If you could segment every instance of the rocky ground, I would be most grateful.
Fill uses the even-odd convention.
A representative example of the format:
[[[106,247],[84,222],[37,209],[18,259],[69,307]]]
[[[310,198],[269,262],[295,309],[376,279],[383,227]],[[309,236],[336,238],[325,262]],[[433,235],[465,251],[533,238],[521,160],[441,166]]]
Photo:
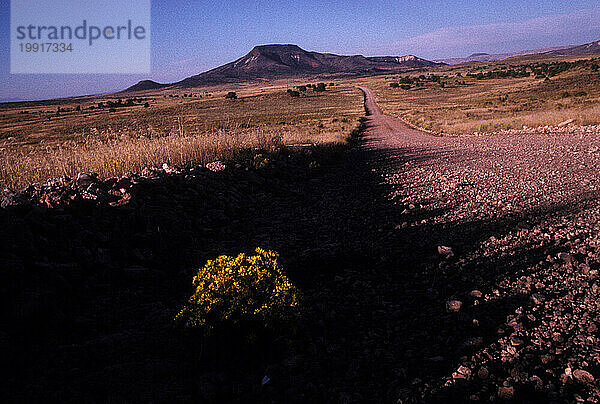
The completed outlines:
[[[597,381],[600,349],[598,345],[598,288],[600,207],[598,203],[600,156],[600,133],[596,128],[582,127],[526,129],[484,137],[435,138],[413,131],[391,118],[377,115],[376,110],[366,144],[380,154],[372,163],[389,187],[389,200],[401,211],[395,235],[417,249],[433,251],[437,243],[440,261],[417,266],[423,280],[430,279],[429,288],[421,290],[433,300],[446,299],[446,322],[431,322],[430,326],[435,332],[426,336],[431,342],[420,356],[422,360],[443,363],[453,355],[453,364],[440,379],[418,380],[425,401],[480,401],[509,400],[539,402],[595,402],[600,399]],[[437,301],[437,312],[424,317],[440,319],[441,303]],[[413,389],[405,394],[405,401],[419,398]]]
[[[238,165],[178,170],[167,166],[135,176],[103,181],[88,176],[31,187],[20,194],[5,193],[0,210],[3,318],[0,345],[11,375],[2,381],[4,401],[180,402],[488,402],[595,402],[599,400],[600,350],[598,343],[600,279],[599,197],[600,133],[579,128],[507,133],[483,137],[433,137],[411,129],[399,120],[381,115],[367,89],[369,116],[363,141],[351,147],[287,151],[248,157]],[[274,339],[268,346],[240,347],[234,338],[206,351],[205,345],[173,328],[172,319],[191,292],[191,276],[209,257],[252,250],[256,246],[278,250],[291,277],[304,292],[305,314],[297,333],[291,338]]]

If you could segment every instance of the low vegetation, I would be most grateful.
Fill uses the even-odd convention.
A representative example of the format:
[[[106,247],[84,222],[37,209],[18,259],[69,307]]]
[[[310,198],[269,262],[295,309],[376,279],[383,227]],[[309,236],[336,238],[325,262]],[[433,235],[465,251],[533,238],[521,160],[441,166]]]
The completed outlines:
[[[326,91],[326,84],[324,83],[318,83],[317,85],[313,87],[313,90],[316,92],[321,92]]]
[[[257,248],[254,255],[239,254],[235,257],[223,255],[209,261],[201,268],[193,279],[194,292],[181,312],[176,316],[175,321],[184,327],[198,329],[209,335],[222,326],[236,328],[244,332],[245,327],[261,326],[267,328],[277,327],[296,318],[299,314],[300,306],[300,293],[285,274],[278,261],[278,253]]]
[[[65,176],[72,178],[80,171],[97,173],[103,178],[120,176],[128,172],[140,172],[146,167],[151,167],[166,163],[176,166],[185,166],[197,164],[204,164],[217,160],[234,160],[242,150],[254,148],[269,150],[283,144],[283,138],[275,132],[257,131],[257,132],[221,130],[211,134],[197,135],[176,134],[162,137],[133,136],[104,133],[99,137],[92,137],[83,143],[68,143],[63,146],[40,153],[36,151],[30,152],[24,149],[0,153],[0,173],[3,187],[14,189],[21,189],[31,182],[42,181],[48,178]]]
[[[259,87],[237,92],[237,102],[225,99],[226,91],[219,96],[181,97],[177,94],[158,94],[145,97],[143,105],[137,98],[131,107],[116,107],[114,112],[109,112],[108,105],[119,105],[118,99],[99,99],[27,103],[0,106],[0,187],[18,190],[31,183],[62,176],[74,177],[81,171],[97,173],[101,178],[117,176],[166,163],[176,166],[203,164],[216,160],[234,160],[245,149],[277,147],[283,145],[299,145],[343,142],[362,112],[362,96],[353,86],[339,86],[334,90],[318,94],[311,92],[303,95],[301,102],[292,102],[280,87],[262,91]],[[62,112],[57,116],[57,108]],[[104,107],[98,108],[100,102]]]
[[[589,69],[591,71],[598,71],[597,59],[592,58],[590,59],[581,59],[573,61],[535,62],[525,64],[511,65],[501,65],[495,69],[484,72],[480,72],[476,73],[472,72],[467,73],[467,77],[473,77],[479,80],[501,78],[516,78],[529,77],[532,75],[536,78],[541,79],[553,77],[575,68]]]
[[[600,125],[600,76],[597,57],[582,57],[557,57],[545,59],[517,58],[499,62],[481,63],[445,67],[433,72],[412,72],[399,76],[374,77],[359,82],[373,90],[384,112],[403,117],[415,125],[436,133],[453,135],[477,132],[492,132],[509,129],[520,129],[524,126],[533,127],[559,124],[567,121],[576,125]]]

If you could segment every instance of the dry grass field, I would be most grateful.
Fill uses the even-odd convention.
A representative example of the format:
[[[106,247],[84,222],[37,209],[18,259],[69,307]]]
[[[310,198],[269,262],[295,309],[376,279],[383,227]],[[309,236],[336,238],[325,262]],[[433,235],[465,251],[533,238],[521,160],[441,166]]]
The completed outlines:
[[[513,58],[501,62],[475,63],[444,67],[436,70],[381,77],[373,77],[360,82],[371,88],[384,112],[402,117],[417,126],[442,134],[463,134],[477,132],[493,132],[505,129],[519,129],[524,126],[533,127],[558,124],[573,119],[573,124],[586,125],[600,123],[600,73],[597,59],[590,56],[582,57],[549,57],[543,59],[529,56]],[[391,88],[390,83],[398,83],[399,87]],[[405,83],[408,76],[413,83]],[[519,74],[526,71],[527,76]],[[421,75],[421,80],[414,80]]]
[[[501,62],[473,63],[412,71],[402,74],[338,80],[324,92],[300,91],[300,97],[291,97],[286,91],[316,80],[279,81],[270,84],[222,87],[206,89],[160,91],[35,102],[0,104],[0,186],[15,189],[56,176],[74,176],[78,171],[96,172],[102,177],[116,176],[165,163],[179,166],[233,158],[240,150],[275,146],[341,142],[355,126],[356,118],[363,114],[362,97],[356,86],[363,85],[371,88],[385,113],[399,116],[422,128],[441,134],[452,135],[559,124],[567,121],[579,125],[600,124],[600,74],[598,58],[591,56],[542,58],[538,55],[512,58]],[[225,99],[230,90],[236,90],[238,99]]]
[[[298,97],[289,96],[286,90],[303,82],[278,83],[269,87],[252,87],[236,89],[237,99],[224,99],[229,89],[214,89],[217,91],[187,91],[152,93],[136,96],[131,105],[110,107],[109,103],[118,102],[119,96],[99,97],[0,105],[0,186],[15,189],[56,176],[74,176],[78,171],[95,172],[102,177],[116,176],[165,163],[179,166],[232,158],[242,149],[289,145],[341,142],[356,125],[356,118],[363,114],[361,93],[351,85],[328,86],[325,92],[315,92],[309,89]],[[125,105],[130,96],[122,93],[120,98]]]

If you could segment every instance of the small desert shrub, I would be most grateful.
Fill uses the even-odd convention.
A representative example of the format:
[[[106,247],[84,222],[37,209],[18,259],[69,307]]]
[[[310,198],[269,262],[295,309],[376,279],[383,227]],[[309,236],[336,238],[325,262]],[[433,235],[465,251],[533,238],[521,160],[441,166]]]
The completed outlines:
[[[584,91],[581,90],[576,92],[575,91],[574,96],[579,97],[585,96],[588,94]]]
[[[395,82],[393,82],[388,85],[392,88],[397,88],[399,87],[399,83]]]
[[[300,92],[295,90],[289,89],[288,88],[287,92],[289,96],[294,97],[298,97],[300,96]]]
[[[237,99],[237,95],[236,92],[228,92],[225,96],[226,99]]]
[[[176,323],[187,328],[198,329],[209,335],[221,327],[238,327],[248,324],[259,324],[268,329],[298,317],[300,293],[285,274],[278,262],[278,253],[257,248],[254,255],[240,254],[236,257],[223,255],[207,262],[193,279],[194,292],[187,304],[175,318]]]
[[[404,90],[408,90],[412,88],[411,85],[407,84],[403,84],[399,87]]]
[[[319,83],[315,86],[313,86],[314,91],[317,92],[322,92],[326,90],[326,87],[325,83]]]
[[[263,154],[259,153],[260,154],[256,154],[253,158],[253,166],[258,169],[267,167],[269,165],[270,161],[268,157]]]

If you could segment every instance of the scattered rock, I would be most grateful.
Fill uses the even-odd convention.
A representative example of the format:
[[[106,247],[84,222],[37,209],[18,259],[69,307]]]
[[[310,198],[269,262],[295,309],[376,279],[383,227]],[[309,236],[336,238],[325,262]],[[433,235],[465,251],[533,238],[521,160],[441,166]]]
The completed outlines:
[[[81,189],[86,189],[93,183],[97,182],[97,181],[96,177],[90,174],[84,173],[79,173],[78,172],[77,177],[75,182],[77,187]]]
[[[474,298],[478,299],[482,297],[482,292],[478,290],[472,290],[469,295]]]
[[[514,398],[514,394],[515,392],[514,387],[510,386],[502,386],[498,388],[498,396],[500,399],[507,400],[511,400]]]
[[[595,380],[594,376],[592,374],[585,370],[579,369],[575,369],[577,370],[572,371],[572,377],[577,381],[584,384],[590,384],[594,382]]]
[[[171,166],[167,163],[163,163],[162,168],[163,171],[167,174],[179,174],[180,172],[181,171],[175,168],[176,167]]]
[[[454,255],[452,248],[445,246],[437,246],[438,254],[442,256],[447,259],[452,258]]]
[[[484,380],[488,378],[490,374],[488,369],[484,366],[479,369],[477,374],[480,379]]]
[[[544,298],[541,294],[537,293],[536,293],[531,296],[531,301],[536,305],[540,305],[544,302]]]
[[[452,375],[454,379],[469,379],[470,375],[471,375],[471,371],[470,369],[466,367],[461,365],[457,370],[457,371],[452,374],[454,375]]]
[[[557,127],[560,128],[568,125],[574,122],[576,120],[572,118],[567,120],[566,120],[558,124]]]
[[[7,189],[3,190],[2,195],[0,201],[0,207],[3,208],[7,208],[13,206],[17,206],[24,203],[24,200],[15,193]]]
[[[226,169],[226,165],[222,162],[220,161],[216,161],[214,162],[213,162],[206,164],[206,168],[214,172],[218,172],[222,171]]]
[[[450,300],[446,302],[446,311],[452,313],[454,313],[459,312],[463,304],[463,302],[459,300]]]
[[[572,264],[573,258],[570,253],[562,252],[558,254],[558,258],[560,259],[564,262],[570,264],[571,262]]]

